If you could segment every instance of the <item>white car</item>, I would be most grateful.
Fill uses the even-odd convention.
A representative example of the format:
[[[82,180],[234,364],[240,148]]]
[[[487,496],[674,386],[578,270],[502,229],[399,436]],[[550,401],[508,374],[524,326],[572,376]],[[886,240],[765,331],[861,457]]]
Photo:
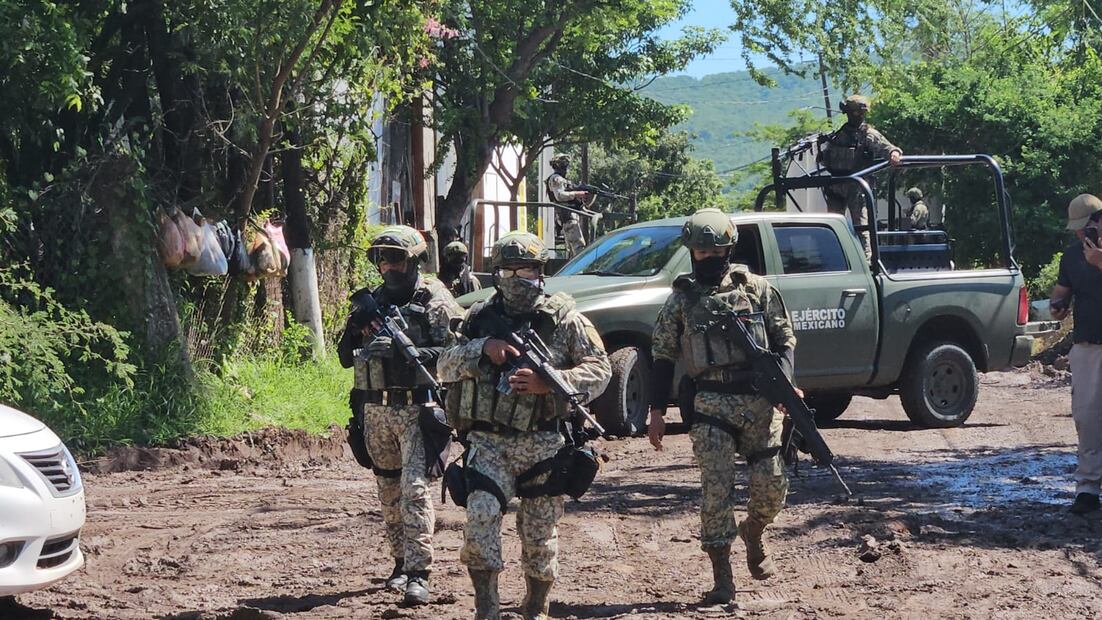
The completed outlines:
[[[79,546],[79,533],[85,522],[86,509],[82,482],[74,459],[60,439],[40,421],[15,409],[0,404],[0,597],[44,588],[62,579],[84,565],[84,558]]]

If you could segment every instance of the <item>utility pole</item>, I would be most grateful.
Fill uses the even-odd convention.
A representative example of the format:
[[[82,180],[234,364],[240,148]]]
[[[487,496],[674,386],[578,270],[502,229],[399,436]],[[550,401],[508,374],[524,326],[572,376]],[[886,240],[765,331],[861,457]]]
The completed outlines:
[[[822,86],[824,101],[828,123],[832,123],[832,109],[830,101],[828,84],[825,72],[825,68],[823,60],[822,52],[818,52],[818,58],[819,72]]]

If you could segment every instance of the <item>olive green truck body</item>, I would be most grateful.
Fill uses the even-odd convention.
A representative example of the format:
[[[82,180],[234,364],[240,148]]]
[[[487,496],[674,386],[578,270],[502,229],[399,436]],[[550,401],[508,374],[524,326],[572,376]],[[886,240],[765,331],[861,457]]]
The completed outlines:
[[[1042,326],[1026,323],[1027,301],[1022,274],[1011,260],[1009,268],[961,270],[953,266],[948,238],[941,231],[879,234],[879,265],[874,274],[854,230],[841,215],[780,212],[756,212],[731,215],[740,235],[732,258],[770,281],[782,294],[797,337],[795,373],[797,385],[805,391],[820,420],[839,417],[854,394],[882,398],[898,393],[908,416],[923,427],[960,425],[972,411],[978,392],[977,373],[1026,364],[1031,354],[1032,334]],[[595,324],[612,356],[614,376],[609,388],[593,407],[604,422],[624,435],[643,431],[649,388],[653,326],[677,276],[691,272],[689,252],[680,245],[679,233],[686,218],[673,218],[636,224],[616,230],[593,243],[546,281],[547,292],[566,291],[576,299],[579,309]],[[460,298],[464,306],[489,295],[492,288]]]

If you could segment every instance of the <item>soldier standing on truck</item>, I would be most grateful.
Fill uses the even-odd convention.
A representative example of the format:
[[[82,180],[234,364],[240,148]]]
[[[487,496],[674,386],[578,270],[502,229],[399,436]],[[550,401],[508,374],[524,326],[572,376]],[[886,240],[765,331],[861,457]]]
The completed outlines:
[[[525,494],[519,486],[527,477],[535,486],[546,482],[549,474],[539,474],[537,466],[556,456],[566,443],[559,427],[566,408],[562,398],[551,392],[549,384],[529,367],[510,370],[509,365],[521,352],[499,337],[502,327],[510,331],[531,328],[545,341],[565,381],[588,402],[602,393],[611,378],[611,367],[601,339],[592,323],[576,310],[574,299],[565,293],[544,294],[543,269],[550,255],[540,238],[526,232],[511,232],[501,237],[492,247],[495,293],[488,301],[471,307],[440,361],[440,378],[449,385],[449,414],[460,434],[466,433],[467,519],[460,561],[467,566],[475,592],[476,620],[499,620],[498,575],[504,566],[501,543],[502,520],[508,500],[515,495],[522,496],[516,518],[516,530],[521,542],[521,562],[527,587],[520,614],[527,620],[547,620],[551,588],[558,574],[558,522],[564,511],[563,495]]]
[[[738,535],[745,542],[747,566],[754,579],[771,577],[776,571],[763,539],[764,530],[782,510],[788,487],[781,452],[783,415],[758,394],[751,381],[745,353],[733,343],[710,336],[701,326],[713,311],[732,310],[755,314],[750,329],[759,343],[774,352],[791,379],[796,339],[781,296],[765,279],[750,272],[745,266],[729,263],[738,235],[729,215],[715,208],[697,211],[682,228],[681,240],[692,252],[692,275],[678,278],[656,321],[653,337],[653,379],[648,436],[655,448],[661,450],[665,427],[664,417],[676,363],[680,360],[695,383],[696,394],[688,413],[683,405],[682,414],[689,425],[694,455],[702,473],[701,545],[711,561],[714,587],[703,595],[706,603],[730,603],[735,594],[730,557],[732,540]],[[749,467],[749,500],[747,517],[736,527],[733,480],[738,476],[737,454],[746,457]]]
[[[847,97],[840,105],[840,110],[847,115],[847,122],[837,130],[820,137],[819,163],[833,176],[849,175],[872,165],[875,160],[887,158],[891,165],[897,166],[901,163],[902,151],[890,142],[878,131],[865,121],[870,102],[866,97],[854,94]],[[828,209],[831,213],[848,214],[854,226],[867,226],[868,214],[864,196],[855,182],[827,186],[824,191]],[[861,235],[866,255],[870,255],[869,233],[865,230]]]
[[[390,336],[376,335],[370,319],[361,319],[357,310],[369,302],[357,303],[364,295],[372,297],[378,305],[396,306],[410,328],[405,333],[417,347],[422,363],[431,370],[441,352],[452,319],[461,316],[461,309],[441,282],[421,276],[421,265],[427,258],[427,243],[418,231],[405,225],[385,227],[371,242],[369,257],[383,277],[383,285],[375,290],[363,289],[352,295],[352,311],[337,349],[343,367],[354,367],[356,384],[351,396],[353,413],[349,442],[362,465],[371,467],[375,474],[389,546],[395,565],[386,583],[388,588],[403,592],[406,605],[429,604],[429,576],[433,560],[434,511],[428,479],[425,443],[419,421],[421,406],[434,398],[413,367],[399,355]],[[358,437],[352,432],[362,430]]]
[[[439,278],[456,298],[482,288],[476,276],[471,272],[468,260],[469,254],[467,246],[462,241],[452,241],[445,246],[443,252],[443,259],[439,273]]]
[[[904,211],[904,227],[908,230],[926,230],[928,227],[929,215],[929,211],[923,200],[923,192],[918,187],[913,187],[907,190],[906,195],[910,204],[910,208]]]
[[[545,181],[548,197],[552,202],[575,209],[585,209],[591,202],[590,192],[570,190],[574,184],[566,177],[570,161],[568,155],[560,154],[551,159],[550,164],[554,172]],[[559,227],[565,243],[568,257],[573,257],[583,249],[586,243],[578,215],[572,212],[561,209],[556,209],[556,222]]]

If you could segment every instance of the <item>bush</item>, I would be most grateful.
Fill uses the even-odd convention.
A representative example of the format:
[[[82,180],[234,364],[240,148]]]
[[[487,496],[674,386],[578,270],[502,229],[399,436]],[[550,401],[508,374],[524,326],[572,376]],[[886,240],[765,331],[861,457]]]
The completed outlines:
[[[1057,279],[1059,270],[1059,266],[1062,256],[1062,252],[1057,252],[1048,263],[1041,268],[1037,276],[1028,281],[1029,294],[1031,299],[1043,299],[1048,298]]]

